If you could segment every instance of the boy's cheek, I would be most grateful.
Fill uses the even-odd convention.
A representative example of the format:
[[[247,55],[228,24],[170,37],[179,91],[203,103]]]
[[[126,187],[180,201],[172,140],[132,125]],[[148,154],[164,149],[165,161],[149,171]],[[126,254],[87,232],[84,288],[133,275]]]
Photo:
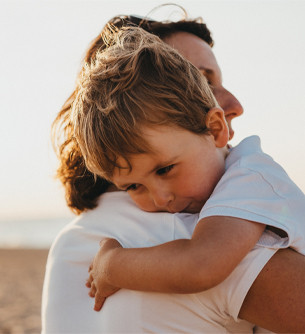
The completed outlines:
[[[160,209],[158,210],[154,204],[154,202],[147,196],[140,196],[134,195],[131,193],[129,193],[129,194],[131,198],[134,202],[141,210],[149,212],[156,212],[160,211]]]

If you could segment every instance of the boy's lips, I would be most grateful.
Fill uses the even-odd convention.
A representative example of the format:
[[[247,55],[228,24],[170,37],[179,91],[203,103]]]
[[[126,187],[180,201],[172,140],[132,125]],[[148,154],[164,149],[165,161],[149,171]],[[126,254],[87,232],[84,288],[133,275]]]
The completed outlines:
[[[191,202],[182,210],[180,212],[190,213],[192,214],[196,214],[200,212],[205,203],[206,202],[199,202],[193,201],[195,202]]]
[[[177,203],[171,207],[167,207],[166,211],[170,212],[171,213],[199,213],[202,208],[204,204],[204,201],[203,203],[188,199],[188,202],[186,203]]]
[[[188,204],[181,212],[192,213],[193,213],[191,208],[192,206],[192,202]]]
[[[168,208],[168,212],[172,213],[176,213],[189,212],[188,209],[190,209],[191,205],[191,203],[186,204],[188,205],[181,205],[177,206],[173,209],[174,208]]]

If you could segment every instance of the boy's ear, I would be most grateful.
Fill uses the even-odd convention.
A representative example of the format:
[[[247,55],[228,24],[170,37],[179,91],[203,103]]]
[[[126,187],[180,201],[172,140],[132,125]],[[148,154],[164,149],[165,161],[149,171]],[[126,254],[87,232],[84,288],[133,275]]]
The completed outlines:
[[[224,115],[224,111],[220,108],[217,107],[210,109],[206,117],[206,125],[210,131],[211,134],[213,135],[216,146],[220,148],[226,146],[229,140],[229,131],[227,123]]]

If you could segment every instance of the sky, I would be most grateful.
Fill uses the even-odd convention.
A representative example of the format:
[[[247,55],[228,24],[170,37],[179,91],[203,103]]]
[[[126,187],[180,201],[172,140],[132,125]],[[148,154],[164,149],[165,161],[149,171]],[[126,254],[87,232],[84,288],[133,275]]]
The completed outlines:
[[[0,195],[0,221],[73,217],[65,204],[63,187],[54,178],[57,162],[50,140],[50,126],[60,108],[73,89],[82,58],[90,42],[99,32],[108,19],[119,14],[131,14],[146,15],[155,7],[165,1],[75,1],[71,0],[49,1],[0,1],[0,148],[1,152]],[[232,122],[235,134],[232,144],[236,144],[245,137],[254,134],[261,136],[263,149],[285,168],[289,175],[305,193],[305,92],[305,1],[246,0],[236,1],[230,0],[194,1],[175,1],[184,7],[191,17],[202,17],[212,32],[215,40],[214,52],[223,73],[224,86],[236,95],[244,107],[244,115]],[[156,19],[166,19],[170,13],[160,9],[149,15]],[[170,12],[175,12],[170,18],[179,18],[179,12],[171,7]]]

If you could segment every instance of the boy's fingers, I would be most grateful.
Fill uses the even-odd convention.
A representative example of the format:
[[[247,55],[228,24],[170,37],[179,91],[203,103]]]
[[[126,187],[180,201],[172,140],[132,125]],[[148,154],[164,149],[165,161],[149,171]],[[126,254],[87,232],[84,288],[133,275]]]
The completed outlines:
[[[88,281],[92,284],[93,280],[94,282],[94,278],[91,272],[89,275]]]
[[[91,287],[94,283],[93,284],[94,280],[92,276],[91,274],[87,280],[85,285],[89,288],[91,288]]]
[[[89,296],[91,297],[95,297],[96,293],[96,288],[94,284],[93,285],[92,283],[91,288],[89,292]]]
[[[94,310],[96,311],[100,311],[106,299],[106,298],[101,296],[98,294],[96,294],[95,301]]]
[[[87,280],[85,285],[89,288],[91,288],[92,285],[94,280],[93,279],[92,275],[90,274],[88,279]]]

